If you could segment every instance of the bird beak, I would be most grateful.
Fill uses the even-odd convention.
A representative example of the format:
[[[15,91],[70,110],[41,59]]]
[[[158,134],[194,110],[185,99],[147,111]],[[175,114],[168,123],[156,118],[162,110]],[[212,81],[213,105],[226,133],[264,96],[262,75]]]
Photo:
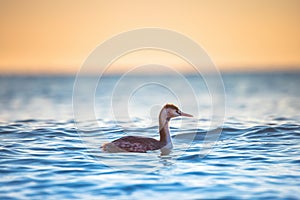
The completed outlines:
[[[193,115],[182,112],[181,111],[181,116],[192,117],[193,117]]]

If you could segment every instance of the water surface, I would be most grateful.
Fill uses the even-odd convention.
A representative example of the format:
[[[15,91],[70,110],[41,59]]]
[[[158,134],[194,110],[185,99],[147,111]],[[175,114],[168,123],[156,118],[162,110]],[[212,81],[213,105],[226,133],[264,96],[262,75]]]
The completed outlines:
[[[171,122],[171,131],[174,142],[174,149],[170,155],[161,156],[159,151],[143,154],[117,154],[113,155],[101,152],[100,148],[90,148],[85,139],[89,138],[100,146],[104,142],[129,134],[135,135],[140,134],[158,138],[155,118],[160,107],[149,108],[149,99],[174,98],[172,94],[166,95],[163,89],[155,93],[147,92],[152,90],[150,86],[139,91],[130,102],[129,109],[131,120],[123,119],[121,115],[117,120],[112,119],[107,100],[111,94],[110,82],[114,82],[117,77],[106,77],[103,83],[106,87],[98,87],[96,94],[97,126],[91,122],[93,126],[84,139],[78,131],[73,114],[72,103],[72,94],[74,77],[50,77],[40,76],[28,77],[22,76],[0,77],[0,191],[0,199],[110,199],[209,199],[213,198],[232,199],[248,198],[255,199],[299,199],[300,177],[300,89],[300,73],[258,73],[256,74],[223,74],[226,92],[226,113],[221,136],[208,155],[203,158],[199,156],[205,134],[209,131],[213,134],[213,130],[209,130],[210,99],[206,88],[196,79],[190,76],[190,81],[198,87],[197,98],[201,98],[200,113],[196,119],[176,119]],[[185,106],[187,112],[193,112],[199,108],[191,104]],[[193,142],[186,140],[186,136],[197,133]],[[182,97],[186,94],[179,84],[175,87],[182,90]]]

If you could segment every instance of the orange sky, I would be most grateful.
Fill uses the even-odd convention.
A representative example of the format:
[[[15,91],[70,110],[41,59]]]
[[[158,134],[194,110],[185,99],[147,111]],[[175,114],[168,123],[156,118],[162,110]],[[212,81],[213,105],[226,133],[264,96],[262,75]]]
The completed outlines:
[[[18,0],[0,0],[0,73],[75,73],[92,50],[103,41],[118,33],[133,29],[145,27],[157,27],[170,29],[186,35],[194,40],[202,46],[221,70],[249,70],[300,69],[300,0],[196,0],[178,1],[174,0],[166,1],[153,0],[119,1],[58,0],[28,0],[24,1]],[[142,63],[145,56],[141,52],[139,56],[129,57],[133,64]],[[158,56],[155,63],[159,64],[161,59],[165,59],[164,56]],[[122,64],[121,59],[118,63]]]

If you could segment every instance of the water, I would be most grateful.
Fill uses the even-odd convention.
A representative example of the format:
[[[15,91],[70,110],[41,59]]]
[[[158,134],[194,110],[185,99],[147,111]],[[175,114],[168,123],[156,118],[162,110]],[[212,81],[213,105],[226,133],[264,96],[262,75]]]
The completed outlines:
[[[207,89],[194,77],[188,77],[192,84],[197,85],[197,98],[201,99],[199,115],[195,104],[183,105],[186,111],[196,115],[197,119],[174,119],[171,123],[171,130],[174,141],[174,151],[169,155],[161,156],[159,152],[152,152],[145,154],[107,154],[92,145],[100,146],[104,142],[129,134],[157,137],[157,116],[160,100],[178,103],[176,97],[161,87],[156,87],[157,92],[153,93],[151,86],[142,88],[134,94],[128,104],[129,119],[125,116],[127,112],[121,109],[123,95],[117,95],[114,100],[121,113],[114,119],[109,104],[112,89],[109,85],[119,77],[107,77],[102,81],[105,86],[97,88],[95,106],[97,121],[87,121],[83,126],[86,132],[79,132],[73,115],[72,96],[74,77],[16,76],[0,78],[0,142],[0,199],[138,199],[206,199],[210,198],[235,199],[246,198],[299,199],[300,177],[300,73],[259,73],[255,74],[223,74],[226,92],[226,112],[221,136],[207,156],[203,158],[199,156],[202,146],[203,139],[207,131],[213,135],[215,130],[209,130],[211,109]],[[173,83],[174,87],[182,91],[179,96],[185,96],[185,102],[192,102],[187,91],[169,77],[164,79]],[[187,135],[197,132],[196,137],[192,143],[185,139]],[[129,79],[129,85],[139,80],[139,77]]]

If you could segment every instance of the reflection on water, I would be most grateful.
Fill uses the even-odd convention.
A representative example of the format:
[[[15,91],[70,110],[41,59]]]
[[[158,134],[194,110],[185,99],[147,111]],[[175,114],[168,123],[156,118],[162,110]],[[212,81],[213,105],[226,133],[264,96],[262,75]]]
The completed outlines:
[[[150,152],[146,154],[128,153],[113,154],[103,153],[99,147],[104,143],[126,135],[140,135],[158,138],[157,122],[149,123],[149,118],[152,111],[141,103],[138,107],[146,112],[137,113],[133,121],[116,121],[99,113],[97,122],[84,122],[90,129],[79,134],[74,123],[72,107],[72,88],[74,79],[70,77],[0,77],[0,122],[0,199],[39,199],[43,198],[62,199],[150,199],[164,197],[164,199],[251,198],[299,198],[300,176],[300,124],[299,107],[300,93],[298,87],[300,83],[300,74],[230,74],[224,75],[227,99],[226,108],[226,117],[221,136],[208,156],[203,158],[199,155],[205,136],[214,137],[214,130],[208,130],[210,123],[208,115],[210,111],[209,102],[205,88],[199,88],[199,97],[202,101],[200,117],[196,119],[178,119],[171,121],[171,132],[175,149],[168,155],[161,156],[159,151]],[[96,93],[96,109],[109,112],[99,101],[105,99],[111,93],[101,88],[102,93]],[[200,84],[190,77],[194,84]],[[149,98],[146,91],[144,91],[145,98]],[[117,77],[109,77],[108,82]],[[190,143],[190,137],[194,137],[194,141]],[[136,99],[137,104],[143,99]],[[193,110],[190,104],[187,108]]]

